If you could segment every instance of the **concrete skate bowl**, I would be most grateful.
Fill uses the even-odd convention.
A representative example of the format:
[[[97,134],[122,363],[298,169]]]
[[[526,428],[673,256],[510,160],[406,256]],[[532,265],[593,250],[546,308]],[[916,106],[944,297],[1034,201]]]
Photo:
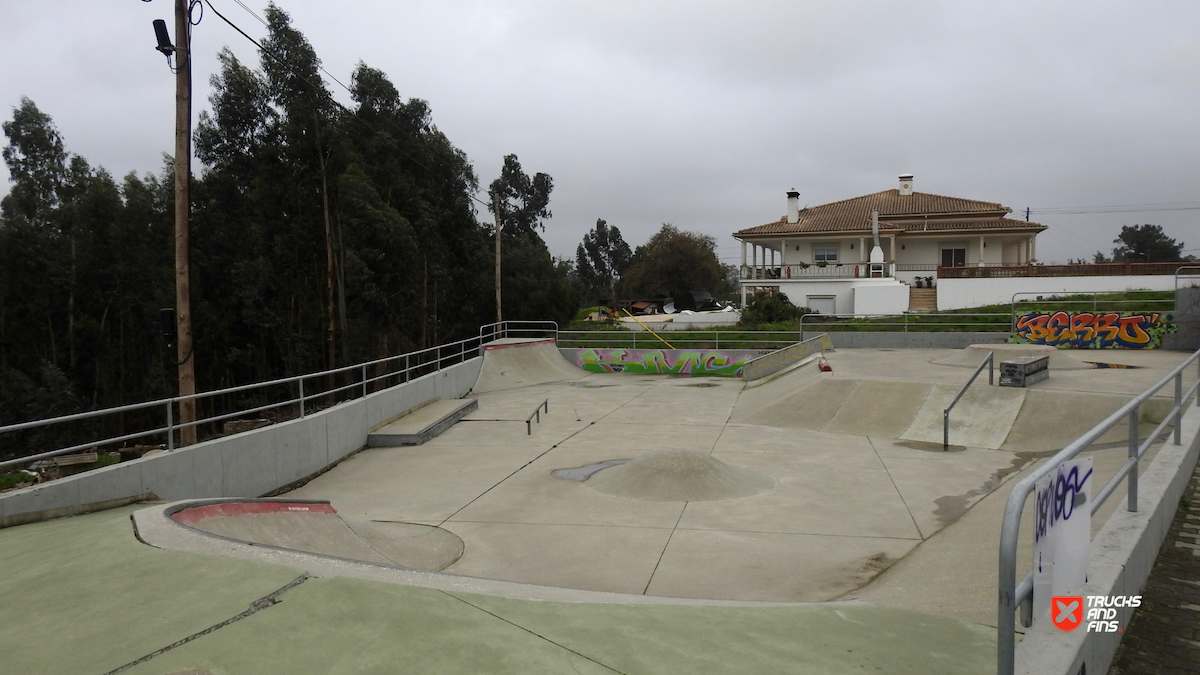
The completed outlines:
[[[836,379],[828,374],[809,374],[787,389],[790,382],[784,380],[775,385],[769,396],[755,394],[738,401],[731,422],[882,438],[941,445],[943,438],[943,412],[963,385],[959,384],[861,379]],[[1126,395],[1032,388],[989,387],[984,379],[967,390],[950,416],[950,437],[953,446],[1040,453],[1061,449],[1124,405],[1130,397]],[[1151,400],[1142,409],[1142,430],[1145,434],[1171,410],[1167,400]],[[1127,441],[1125,427],[1115,427],[1097,442],[1101,444]]]
[[[328,502],[312,501],[237,500],[197,504],[193,501],[167,513],[178,524],[210,535],[251,545],[298,551],[343,559],[424,571],[439,571],[458,561],[465,546],[459,537],[441,528],[410,523],[363,520],[340,516]]]

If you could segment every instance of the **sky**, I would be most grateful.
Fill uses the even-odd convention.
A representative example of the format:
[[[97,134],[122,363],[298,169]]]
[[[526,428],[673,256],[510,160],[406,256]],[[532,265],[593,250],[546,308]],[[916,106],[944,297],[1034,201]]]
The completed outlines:
[[[1200,4],[1194,0],[1117,1],[797,0],[782,2],[654,1],[278,0],[333,75],[346,84],[359,60],[388,74],[403,96],[428,100],[435,124],[470,158],[484,187],[496,178],[506,154],[517,154],[527,173],[546,172],[555,183],[544,237],[554,255],[572,258],[581,239],[602,217],[636,248],[665,223],[715,237],[722,261],[737,264],[741,249],[731,232],[776,220],[786,212],[786,190],[799,189],[801,205],[813,206],[896,187],[898,174],[913,173],[918,191],[1001,203],[1050,227],[1038,239],[1037,257],[1048,264],[1110,251],[1122,225],[1153,223],[1200,255]],[[8,120],[24,95],[53,118],[69,150],[116,175],[158,173],[174,141],[174,80],[155,46],[151,20],[164,17],[174,32],[172,0],[4,1],[0,6],[0,118]],[[258,66],[257,48],[208,10],[193,30],[194,118],[206,107],[218,51],[227,46],[244,62]],[[266,28],[236,0],[209,0],[215,9],[258,40]],[[327,79],[338,100],[350,103],[345,89]],[[0,166],[0,195],[8,191],[8,173]],[[241,0],[260,16],[262,0]]]

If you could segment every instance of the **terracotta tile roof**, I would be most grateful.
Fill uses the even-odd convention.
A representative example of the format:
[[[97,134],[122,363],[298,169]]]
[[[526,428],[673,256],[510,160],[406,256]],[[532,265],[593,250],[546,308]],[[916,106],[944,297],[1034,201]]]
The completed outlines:
[[[926,223],[918,221],[911,221],[894,224],[894,226],[902,226],[903,231],[907,233],[914,233],[959,230],[967,231],[974,230],[1013,230],[1017,231],[1040,232],[1048,228],[1043,224],[1006,218],[1001,219],[932,221]],[[880,230],[884,231],[883,222]]]
[[[1000,218],[1012,210],[998,203],[970,200],[918,192],[902,197],[896,188],[876,193],[813,207],[802,210],[797,223],[788,224],[785,216],[778,221],[737,231],[733,236],[803,233],[848,232],[870,231],[870,214],[872,210],[880,210],[880,231],[913,231],[924,228],[924,215],[939,219],[937,229],[991,229],[997,227],[1017,229],[1046,229],[1039,224]],[[905,216],[922,219],[914,222],[885,222],[905,220]],[[962,214],[963,221],[953,217]],[[928,229],[935,229],[931,220]],[[956,222],[944,222],[951,218]]]

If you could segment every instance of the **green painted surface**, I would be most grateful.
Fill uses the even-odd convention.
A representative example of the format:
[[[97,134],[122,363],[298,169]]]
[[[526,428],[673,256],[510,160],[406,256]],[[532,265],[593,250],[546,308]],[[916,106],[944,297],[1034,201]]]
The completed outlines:
[[[0,667],[0,671],[12,673],[105,673],[246,610],[252,602],[290,582],[301,572],[284,567],[156,549],[136,541],[128,515],[142,506],[131,506],[99,513],[0,530]]]
[[[280,595],[278,603],[125,671],[133,675],[163,675],[189,671],[225,674],[494,673],[864,673],[990,673],[994,667],[994,629],[899,609],[864,605],[817,605],[765,608],[699,607],[533,602],[439,591],[343,578],[313,578]],[[154,549],[134,540],[128,516],[137,506],[0,531],[0,647],[7,673],[104,673],[238,614],[256,600],[294,580],[298,570],[231,559]]]

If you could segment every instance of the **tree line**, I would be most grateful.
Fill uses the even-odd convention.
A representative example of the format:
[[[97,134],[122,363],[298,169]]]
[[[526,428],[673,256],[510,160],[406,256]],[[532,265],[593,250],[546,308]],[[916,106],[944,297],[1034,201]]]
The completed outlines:
[[[202,170],[191,180],[191,266],[198,390],[203,391],[326,369],[462,339],[494,319],[493,205],[500,205],[504,319],[571,321],[579,305],[607,300],[620,293],[648,295],[715,286],[729,273],[716,259],[714,239],[667,226],[634,252],[603,219],[583,240],[574,261],[554,259],[541,236],[549,218],[553,179],[545,173],[527,174],[516,155],[506,156],[500,176],[489,185],[486,209],[473,203],[480,181],[466,155],[434,125],[429,104],[417,98],[404,99],[385,73],[360,62],[350,78],[352,106],[339,106],[323,83],[317,53],[284,12],[272,4],[265,12],[269,30],[256,68],[224,49],[193,139]],[[159,175],[126,174],[121,180],[68,150],[51,117],[24,97],[3,126],[12,189],[0,204],[0,424],[174,395],[176,374],[158,312],[174,305],[173,182],[169,157]],[[676,248],[676,260],[661,251]]]

